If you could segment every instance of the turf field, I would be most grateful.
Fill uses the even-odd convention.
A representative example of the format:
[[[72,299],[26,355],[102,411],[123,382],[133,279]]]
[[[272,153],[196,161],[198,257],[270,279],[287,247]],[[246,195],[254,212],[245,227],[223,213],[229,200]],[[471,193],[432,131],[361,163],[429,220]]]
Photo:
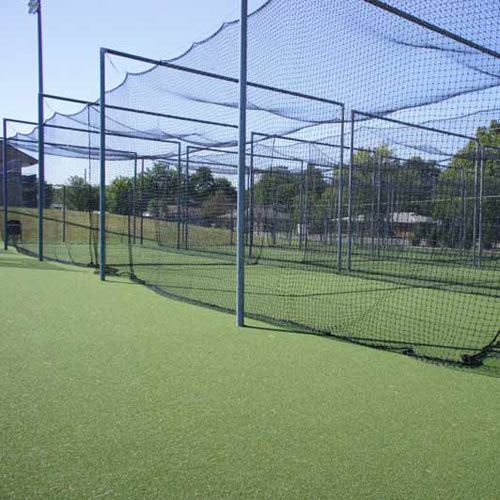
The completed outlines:
[[[500,378],[483,376],[477,371],[452,369],[325,338],[287,332],[253,321],[249,328],[237,329],[230,315],[166,299],[141,286],[116,276],[101,284],[92,270],[46,263],[10,252],[0,253],[2,321],[0,371],[0,498],[388,498],[492,499],[498,497],[500,458]]]
[[[256,265],[246,265],[246,311],[253,317],[336,335],[372,345],[404,350],[411,348],[415,354],[457,361],[465,354],[475,354],[493,340],[500,327],[500,281],[497,261],[490,255],[481,269],[466,264],[464,257],[440,249],[434,254],[431,249],[410,247],[382,251],[379,258],[373,259],[365,249],[356,246],[352,272],[335,273],[337,256],[327,247],[318,252],[319,242],[310,242],[308,251],[291,245],[274,247],[262,244],[263,238],[257,238],[254,253]],[[230,246],[230,232],[223,229],[190,225],[188,248],[177,249],[178,224],[146,218],[142,223],[144,236],[143,245],[139,240],[140,218],[136,220],[136,244],[126,235],[132,230],[133,218],[115,214],[107,214],[107,264],[119,271],[131,273],[144,282],[171,296],[227,310],[235,310],[236,283],[235,246]],[[66,211],[66,243],[62,243],[61,209],[45,211],[44,228],[45,240],[44,255],[55,260],[83,264],[95,263],[97,259],[97,232],[89,229],[90,218],[89,213]],[[36,210],[14,208],[10,211],[23,221],[23,248],[34,253],[38,251]]]

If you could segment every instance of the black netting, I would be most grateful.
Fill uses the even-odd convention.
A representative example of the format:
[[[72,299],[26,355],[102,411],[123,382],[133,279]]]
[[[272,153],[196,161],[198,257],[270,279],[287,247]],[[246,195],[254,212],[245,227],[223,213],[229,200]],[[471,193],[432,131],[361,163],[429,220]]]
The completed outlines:
[[[500,34],[497,28],[496,21],[500,16],[500,5],[496,2],[488,2],[473,0],[463,0],[459,2],[431,2],[424,0],[388,0],[384,2],[387,6],[392,7],[416,17],[423,21],[445,30],[490,50],[498,52],[500,48]],[[376,4],[381,2],[372,2]]]
[[[13,141],[7,140],[6,157],[4,161],[6,165],[6,184],[5,188],[7,196],[7,235],[9,245],[13,245],[27,253],[35,255],[38,253],[38,191],[39,187],[38,176],[38,164],[36,159],[22,151]],[[2,226],[2,237],[5,238],[4,196],[2,191],[2,212],[1,216]]]
[[[358,322],[356,329],[366,339],[369,331],[375,344],[386,345],[396,342],[414,353],[432,357],[458,359],[477,353],[494,341],[498,327],[497,307],[499,278],[498,273],[499,255],[498,232],[500,219],[494,209],[498,196],[498,161],[500,150],[491,144],[491,131],[479,131],[476,137],[464,137],[433,129],[392,122],[379,118],[370,118],[354,129],[350,174],[351,178],[348,201],[351,208],[348,231],[350,246],[348,265],[353,275],[377,285],[372,291],[373,304]],[[384,333],[389,322],[393,325],[389,338]],[[353,115],[353,119],[365,120],[367,116],[362,113]]]
[[[107,192],[114,192],[119,185],[130,194],[123,194],[124,208],[113,207],[107,194],[107,225],[119,218],[124,227],[120,232],[121,238],[115,236],[107,241],[107,266],[129,272],[137,279],[168,295],[226,310],[235,311],[237,192],[238,157],[236,152],[238,111],[236,106],[219,105],[215,108],[209,103],[194,101],[183,104],[183,115],[173,115],[179,99],[167,93],[158,96],[153,90],[148,98],[155,99],[155,107],[167,113],[153,112],[152,107],[139,111],[139,106],[144,104],[144,95],[111,93],[106,105],[106,123],[114,133],[117,108],[119,102],[120,123],[127,123],[130,137],[132,130],[153,130],[152,123],[160,123],[164,136],[156,135],[149,140],[143,135],[139,136],[140,150],[138,157],[145,171],[139,177],[123,162],[113,167],[107,164]],[[311,123],[339,127],[343,118],[343,107],[336,102],[296,95],[289,92],[252,85],[249,89],[250,100],[288,110],[290,117],[284,117],[270,109],[251,108],[249,124],[252,130],[259,130],[259,134],[249,134],[245,187],[247,192],[245,241],[247,249],[247,261],[259,274],[262,268],[256,264],[283,259],[270,247],[293,246],[298,226],[287,212],[294,209],[290,204],[262,203],[258,193],[260,179],[270,175],[275,180],[283,168],[299,179],[305,161],[284,151],[280,154],[271,146],[254,151],[254,144],[272,134],[305,129]],[[193,85],[212,98],[225,93],[238,101],[238,83],[219,76],[195,74],[166,66],[155,74],[159,81],[167,81],[186,88]],[[143,201],[139,214],[144,233],[140,241],[134,235],[134,187],[136,177]],[[161,155],[159,149],[170,142],[173,135],[183,139],[178,145],[177,156],[170,154]],[[326,159],[323,168],[327,170],[332,166]],[[169,132],[183,129],[182,136]],[[263,311],[255,310],[252,315],[263,315]],[[302,117],[308,117],[308,125]]]
[[[399,111],[399,118],[418,123],[431,120],[443,121],[437,128],[465,134],[474,133],[476,127],[497,116],[500,59],[471,46],[463,44],[361,0],[332,2],[317,0],[312,2],[271,0],[249,18],[249,79],[257,82],[345,102],[348,107],[380,114]],[[198,117],[237,126],[237,86],[226,80],[215,80],[208,86],[203,84],[203,76],[189,75],[157,64],[140,73],[127,73],[122,84],[107,93],[108,130],[137,136],[184,140],[191,144],[209,146],[234,144],[235,136],[231,128],[221,129],[206,123],[174,120],[165,115]],[[315,139],[332,133],[332,127],[322,127],[336,119],[325,115],[325,107],[291,97],[285,99],[282,95],[279,106],[267,91],[251,87],[249,98],[249,129],[281,134],[316,126]],[[442,3],[411,2],[413,13],[464,36],[493,49],[498,48],[496,30],[485,30],[482,18],[493,19],[490,2],[464,2],[451,7]],[[199,44],[172,62],[193,68],[216,72],[234,78],[238,73],[238,24],[227,25],[211,38]],[[98,107],[93,106],[71,115],[56,114],[47,122],[67,126],[90,123],[98,131]],[[123,109],[124,103],[151,113],[138,119]],[[406,8],[409,2],[393,2]],[[121,65],[113,57],[115,68]]]
[[[269,0],[249,17],[249,41],[245,229],[246,314],[417,356],[473,363],[495,352],[498,332],[500,155],[499,125],[500,43],[494,21],[498,6],[484,0],[457,3],[396,0],[338,0]],[[126,273],[166,294],[230,311],[235,309],[238,140],[238,23],[227,23],[215,34],[168,63],[107,52],[107,68],[126,74],[121,84],[106,91],[106,270]],[[45,253],[55,259],[95,266],[99,259],[97,240],[100,105],[97,101],[70,115],[56,113],[45,123],[45,152],[61,159],[60,165],[46,169],[47,192],[51,195],[44,215]],[[36,209],[23,200],[12,207],[34,223],[23,222],[23,249],[36,252]],[[20,150],[37,151],[37,129],[30,134],[18,134],[10,140]],[[128,72],[131,61],[149,64],[143,72]],[[81,173],[75,174],[69,160],[78,160]]]

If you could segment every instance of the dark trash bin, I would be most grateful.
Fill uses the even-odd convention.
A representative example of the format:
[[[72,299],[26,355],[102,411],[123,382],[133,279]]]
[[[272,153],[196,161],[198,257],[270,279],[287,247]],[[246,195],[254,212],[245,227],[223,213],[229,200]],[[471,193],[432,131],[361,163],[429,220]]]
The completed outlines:
[[[8,238],[8,242],[15,246],[20,241],[22,241],[22,225],[21,221],[17,220],[9,220],[7,224]]]

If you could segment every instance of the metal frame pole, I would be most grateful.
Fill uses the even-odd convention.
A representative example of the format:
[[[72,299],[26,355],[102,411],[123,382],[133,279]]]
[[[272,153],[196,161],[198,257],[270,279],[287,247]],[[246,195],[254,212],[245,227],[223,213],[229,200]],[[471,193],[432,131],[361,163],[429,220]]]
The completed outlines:
[[[480,160],[479,158],[480,166],[479,193],[479,202],[478,225],[478,257],[477,266],[480,267],[482,258],[482,238],[483,234],[482,227],[482,216],[483,202],[484,180],[484,172],[485,168],[484,153],[484,148],[480,146],[479,147]]]
[[[142,246],[143,242],[143,238],[144,220],[144,158],[141,158],[141,202],[140,211],[141,209],[140,216],[140,243]]]
[[[479,182],[479,146],[477,142],[476,145],[474,159],[474,201],[473,224],[472,251],[472,259],[473,265],[476,265],[477,247],[477,234],[478,210],[479,188],[478,184]]]
[[[181,146],[179,142],[178,147],[177,170],[177,250],[181,249],[180,248],[181,232],[181,200],[182,178],[181,153]]]
[[[62,242],[66,242],[66,187],[67,186],[63,185],[62,190]]]
[[[42,26],[42,1],[39,0],[37,10],[37,25],[38,47],[38,241],[38,256],[40,261],[43,261],[43,222],[44,200],[44,183],[45,179],[44,170],[44,125],[43,72],[43,49]]]
[[[352,198],[353,194],[353,173],[354,151],[354,120],[355,112],[351,110],[351,129],[350,152],[350,156],[349,175],[348,184],[349,188],[348,197],[348,227],[347,231],[348,235],[348,270],[351,271],[352,269],[352,207],[353,202]]]
[[[91,186],[92,180],[92,164],[91,151],[92,143],[90,129],[91,131],[90,120],[90,107],[87,107],[87,124],[89,132],[88,135],[88,140],[87,144],[88,148],[88,154],[89,174],[88,183],[90,187]]]
[[[133,243],[135,246],[136,242],[136,215],[137,193],[137,160],[138,162],[137,154],[135,154],[134,159],[134,168],[133,191],[132,208],[133,212]]]
[[[245,223],[244,219],[245,205],[245,181],[246,159],[246,117],[247,95],[247,34],[248,12],[248,0],[240,0],[240,64],[239,87],[239,128],[238,151],[239,168],[238,175],[237,210],[238,214],[237,223],[237,300],[237,326],[244,326],[244,233]]]
[[[277,209],[273,207],[272,214],[272,231],[271,235],[272,239],[272,246],[276,246],[277,221]],[[274,188],[274,207],[276,207],[278,203],[277,204],[278,196],[278,189]],[[272,172],[272,165],[270,171]]]
[[[252,132],[251,137],[250,155],[249,190],[249,247],[248,254],[250,260],[253,256],[254,232],[254,206],[255,202],[254,187],[254,132]],[[231,210],[233,210],[232,205],[231,201]]]
[[[304,162],[302,159],[301,163],[300,178],[299,205],[299,249],[302,249],[303,235],[304,230],[303,211],[303,202],[304,180],[304,172],[303,165],[304,167]]]
[[[372,192],[371,215],[371,257],[374,258],[375,256],[375,201],[376,185],[376,181],[377,161],[376,154],[374,154],[371,159],[372,161]]]
[[[179,65],[163,60],[153,59],[116,50],[107,48],[106,52],[111,55],[134,60],[185,72],[233,83],[240,83],[237,78],[222,75]],[[246,64],[245,65],[245,89],[247,86],[259,89],[310,100],[327,104],[342,105],[340,102],[321,97],[313,96],[294,91],[253,82],[247,81],[246,76]],[[244,61],[246,63],[247,31],[247,15],[248,9],[246,0],[241,0],[241,11],[245,13],[241,17],[242,21],[240,25],[241,35],[244,40],[240,47],[240,62],[242,58],[241,55],[244,51]]]
[[[342,104],[341,111],[341,133],[340,156],[338,190],[337,236],[338,253],[337,260],[338,271],[342,271],[342,248],[343,244],[342,237],[342,214],[343,192],[343,181],[344,159],[344,155],[345,115],[345,108]]]
[[[467,235],[466,236],[467,226],[467,197],[466,176],[464,171],[464,167],[465,166],[461,165],[460,175],[462,186],[461,185],[462,191],[462,234],[461,249],[460,254],[461,256],[466,255],[466,243],[467,243],[466,239]]]
[[[249,211],[250,207],[249,206],[250,186],[250,175],[246,175],[245,178],[245,188],[247,195],[246,203],[245,208],[245,221],[249,221]],[[249,244],[249,226],[247,225],[245,229],[245,236],[244,243],[247,248],[248,248]]]
[[[309,217],[309,176],[311,163],[306,163],[305,182],[305,200],[304,209],[305,229],[305,233],[303,241],[304,243],[304,261],[306,256],[308,248],[308,240],[309,228],[311,224]]]
[[[105,198],[106,192],[105,186],[106,168],[106,132],[105,111],[106,107],[105,100],[105,84],[106,80],[105,73],[105,60],[106,50],[101,47],[100,54],[100,161],[99,212],[99,233],[100,251],[99,270],[101,282],[105,280],[106,272],[105,270],[106,262],[105,212],[106,206]]]
[[[190,150],[188,146],[186,158],[185,183],[185,192],[184,201],[185,199],[184,208],[184,232],[183,236],[184,240],[184,247],[187,251],[188,247],[188,228],[189,220],[188,222],[189,214],[189,165],[190,160],[189,153]]]
[[[388,229],[387,242],[388,248],[392,248],[392,244],[398,244],[393,243],[392,239],[394,235],[395,217],[395,209],[394,211],[395,203],[395,192],[397,188],[397,179],[395,173],[395,166],[388,159],[388,180],[389,186],[388,215]],[[433,192],[437,191],[435,187]],[[397,222],[397,215],[396,220]]]
[[[329,216],[325,214],[325,242],[333,246],[334,244],[334,222],[336,210],[335,202],[334,198],[335,188],[335,168],[332,168],[331,187],[330,194],[331,192],[330,209],[330,214]]]
[[[233,207],[231,202],[230,207],[230,245],[231,247],[234,246],[234,221],[234,212]]]
[[[378,165],[378,187],[377,210],[377,235],[376,239],[377,245],[377,258],[381,257],[380,256],[380,251],[381,229],[380,227],[381,223],[382,193],[383,179],[382,168],[384,157],[381,155],[378,159],[377,163]]]
[[[8,173],[7,165],[8,161],[7,134],[7,120],[3,118],[3,141],[2,146],[3,168],[3,212],[4,218],[3,229],[4,249],[7,250],[8,248],[8,185],[8,181],[7,177]]]
[[[129,247],[129,252],[132,239],[131,222],[131,204],[132,206],[131,199],[131,194],[129,189],[127,189],[126,195],[127,201],[126,199],[127,213],[127,244]]]
[[[128,107],[106,104],[108,109],[133,113],[156,117],[165,118],[189,122],[210,125],[219,126],[227,128],[238,129],[237,125],[221,122],[200,119],[178,115],[168,114]],[[90,101],[45,93],[44,98],[85,105],[94,108],[99,107],[99,101]],[[168,143],[178,142],[157,138],[141,138],[147,140]],[[109,49],[103,49],[107,53],[112,54],[116,52]],[[119,134],[123,137],[129,138],[130,134]],[[97,131],[83,130],[86,132],[95,133],[100,133]],[[108,131],[107,135],[111,135],[111,131]],[[159,60],[158,65],[163,66]],[[58,126],[54,126],[58,128],[63,128]]]

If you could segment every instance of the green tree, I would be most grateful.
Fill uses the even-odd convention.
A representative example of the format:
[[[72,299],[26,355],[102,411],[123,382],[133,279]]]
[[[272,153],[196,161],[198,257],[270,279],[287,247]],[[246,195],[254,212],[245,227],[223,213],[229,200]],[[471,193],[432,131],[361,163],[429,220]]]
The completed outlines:
[[[500,200],[498,196],[500,189],[500,124],[496,121],[492,121],[489,126],[479,128],[476,133],[476,140],[469,141],[464,148],[457,152],[451,162],[450,166],[441,175],[437,186],[435,199],[432,208],[432,214],[435,219],[439,220],[442,228],[439,237],[446,245],[455,246],[465,242],[466,247],[471,247],[473,243],[474,211],[476,186],[475,181],[476,163],[478,167],[478,180],[480,175],[478,158],[482,157],[484,162],[483,195],[481,211],[481,222],[482,242],[484,247],[488,248],[499,242],[500,212]]]
[[[189,177],[189,197],[193,199],[197,203],[205,201],[215,190],[216,186],[216,181],[209,167],[201,167]]]
[[[160,216],[160,214],[166,214],[168,205],[177,205],[177,198],[179,190],[179,180],[177,168],[173,168],[163,162],[158,162],[152,168],[145,171],[143,176],[139,175],[136,182],[137,186],[136,200],[138,213],[146,211],[156,216]],[[181,177],[181,194],[183,193],[184,183],[183,177]]]
[[[44,191],[43,196],[44,208],[50,208],[53,202],[54,194],[54,190],[52,184],[50,184],[45,181],[44,184]]]
[[[84,178],[79,176],[73,176],[68,179],[65,190],[66,194],[66,208],[70,210],[81,211],[98,210],[98,186],[92,186],[86,182]],[[61,203],[62,201],[62,192],[61,194]]]
[[[299,194],[301,181],[301,177],[294,174],[284,167],[277,167],[262,173],[254,186],[255,199],[256,205],[267,206],[281,207],[284,209],[293,207],[295,198]]]
[[[125,215],[131,212],[132,208],[133,186],[133,180],[128,177],[116,177],[109,186],[106,187],[106,207],[109,212],[119,214]]]
[[[38,199],[38,183],[36,175],[22,175],[22,202],[24,207],[35,208],[37,207]]]
[[[36,175],[25,175],[27,176],[22,176],[23,206],[32,208],[36,208],[38,205],[38,189],[39,183]],[[45,181],[44,184],[44,208],[50,208],[53,201],[54,191],[53,186]]]
[[[368,151],[356,151],[353,156],[353,187],[354,191],[353,216],[355,218],[362,215],[371,217],[372,207],[373,202],[378,196],[378,191],[380,186],[381,202],[383,206],[387,201],[387,189],[385,189],[390,173],[397,172],[399,165],[399,161],[392,159],[394,155],[387,144],[382,144],[375,149],[375,153]],[[348,173],[344,180],[343,200],[342,201],[343,205],[347,205],[348,193]],[[373,189],[374,185],[374,174],[375,176],[375,190]]]
[[[416,155],[404,162],[395,174],[393,180],[397,189],[397,206],[399,212],[413,212],[420,215],[427,216],[432,216],[432,205],[431,201],[436,190],[441,172],[434,162],[430,161],[426,161]]]
[[[237,193],[236,189],[227,178],[223,177],[219,177],[214,179],[214,188],[216,192],[223,192],[230,200],[234,202],[236,201]]]
[[[210,196],[203,202],[202,207],[202,217],[207,220],[214,221],[216,220],[216,218],[227,214],[234,209],[234,205],[230,197],[222,190],[218,190]]]

